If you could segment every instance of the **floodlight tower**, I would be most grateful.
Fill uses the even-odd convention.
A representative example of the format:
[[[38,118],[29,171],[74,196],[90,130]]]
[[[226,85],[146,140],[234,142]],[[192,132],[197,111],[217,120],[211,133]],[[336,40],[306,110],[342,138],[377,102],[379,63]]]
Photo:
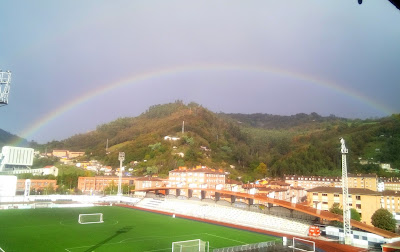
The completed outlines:
[[[348,199],[348,187],[347,166],[347,158],[348,150],[345,145],[345,140],[342,138],[340,138],[341,145],[342,161],[342,192],[343,200],[342,205],[343,203],[343,220],[344,236],[344,240],[345,244],[351,244],[352,242],[351,227],[350,223],[351,215]]]
[[[9,71],[3,72],[5,71],[0,70],[0,106],[4,106],[8,104],[8,97],[10,89],[11,77],[11,72]]]
[[[122,177],[123,169],[122,164],[125,158],[125,153],[123,152],[119,152],[119,158],[118,158],[120,162],[120,169],[119,176],[118,191],[117,196],[122,196]]]

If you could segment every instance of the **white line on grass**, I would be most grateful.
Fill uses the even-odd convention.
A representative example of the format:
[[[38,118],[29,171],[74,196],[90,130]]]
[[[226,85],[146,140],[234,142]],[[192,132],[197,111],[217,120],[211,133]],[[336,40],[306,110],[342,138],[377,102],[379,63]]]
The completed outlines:
[[[219,238],[233,241],[244,244],[249,244],[241,241],[240,241],[224,237],[219,236],[217,235],[206,233],[204,233],[204,234],[212,236]]]
[[[170,251],[171,250],[170,246],[169,248],[160,249],[154,250],[152,250],[148,251],[150,250],[144,251],[142,252],[148,252],[163,251],[167,251],[165,250]]]
[[[137,240],[134,238],[128,238],[120,241],[117,243],[123,243],[127,241],[131,242],[134,241],[145,241],[151,239],[149,240],[154,240],[154,238],[163,239],[171,239],[177,237],[175,238],[182,237],[198,235],[202,235],[207,233],[198,233],[196,234],[188,234],[177,236],[151,236],[144,238],[146,239]]]
[[[122,240],[116,243],[134,242],[138,242],[150,240],[154,240],[155,238],[162,239],[168,238],[170,237],[160,236],[153,236],[143,239],[137,240],[134,238],[129,238]]]

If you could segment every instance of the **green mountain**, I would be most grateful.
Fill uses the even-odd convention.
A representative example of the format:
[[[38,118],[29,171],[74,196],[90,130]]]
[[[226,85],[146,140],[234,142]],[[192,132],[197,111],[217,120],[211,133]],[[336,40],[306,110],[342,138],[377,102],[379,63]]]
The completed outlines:
[[[21,138],[8,132],[1,129],[0,130],[0,149],[4,146],[6,146],[16,142],[20,143],[19,147],[26,147],[29,145],[26,139]]]
[[[372,172],[385,175],[376,162],[390,163],[393,168],[400,168],[400,115],[374,120],[353,120],[332,116],[324,117],[315,113],[290,116],[280,116],[264,114],[254,114],[250,115],[214,113],[195,103],[186,105],[179,101],[168,104],[151,106],[146,112],[135,118],[120,118],[112,122],[98,126],[96,130],[88,133],[76,135],[62,141],[55,141],[34,147],[48,150],[63,148],[76,151],[85,151],[88,159],[97,159],[115,167],[119,167],[118,152],[125,152],[125,165],[134,168],[136,175],[157,173],[166,176],[169,170],[182,166],[192,167],[198,165],[221,168],[230,173],[232,178],[246,180],[268,176],[281,176],[285,174],[312,175],[340,175],[341,159],[339,138],[344,137],[349,151],[349,172]],[[164,140],[164,136],[177,137],[178,141]],[[360,159],[369,161],[368,165],[360,165]]]

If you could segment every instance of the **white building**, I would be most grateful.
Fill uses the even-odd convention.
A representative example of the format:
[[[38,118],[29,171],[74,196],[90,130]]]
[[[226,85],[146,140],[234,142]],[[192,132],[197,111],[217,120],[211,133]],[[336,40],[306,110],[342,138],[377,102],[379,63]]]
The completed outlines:
[[[164,139],[164,140],[169,141],[177,141],[181,139],[178,137],[165,136]]]
[[[8,146],[4,146],[1,153],[0,154],[0,172],[16,170],[21,169],[26,169],[33,165],[33,161],[34,153],[34,149],[30,148],[14,147]]]
[[[0,197],[10,197],[15,196],[16,192],[17,181],[17,177],[16,176],[0,175]]]

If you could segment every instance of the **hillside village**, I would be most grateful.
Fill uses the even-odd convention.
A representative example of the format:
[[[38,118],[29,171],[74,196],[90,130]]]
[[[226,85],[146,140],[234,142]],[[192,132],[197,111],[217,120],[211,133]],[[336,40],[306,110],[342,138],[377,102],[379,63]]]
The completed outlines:
[[[200,188],[210,188],[256,195],[260,195],[275,199],[297,204],[304,204],[322,210],[328,211],[336,203],[341,202],[342,177],[286,175],[280,178],[264,178],[253,181],[242,182],[230,179],[230,172],[199,165],[193,168],[181,167],[170,171],[167,178],[159,178],[156,172],[151,175],[139,176],[134,175],[135,166],[147,160],[129,162],[132,167],[124,171],[121,178],[123,193],[135,197],[145,196],[145,190],[161,188],[157,192],[164,197],[169,194],[174,194],[178,192],[162,188],[193,188],[191,192],[182,190],[178,196],[183,196],[192,198],[211,197],[211,195],[200,195]],[[375,174],[349,174],[348,186],[350,191],[352,205],[366,223],[370,224],[369,219],[377,209],[384,208],[394,212],[400,212],[400,181],[397,177],[385,178],[379,177]],[[79,176],[76,189],[66,193],[78,193],[92,195],[111,195],[117,193],[120,169],[101,165],[97,160],[83,161],[76,159],[84,157],[85,153],[66,150],[53,150],[50,156],[58,158],[63,165],[73,165],[81,170],[93,172],[91,176]],[[42,168],[19,169],[2,173],[19,175],[28,173],[34,176],[30,178],[31,186],[31,194],[35,195],[40,194],[45,195],[58,192],[59,186],[56,180],[60,169],[55,166],[46,166]],[[24,194],[26,179],[18,179],[16,193]],[[178,137],[165,136],[163,141],[179,141]],[[36,176],[43,177],[50,175],[55,179],[34,178]],[[49,153],[37,155],[41,158],[49,157]],[[238,198],[235,202],[244,202],[246,199]],[[226,199],[231,202],[231,197]]]

